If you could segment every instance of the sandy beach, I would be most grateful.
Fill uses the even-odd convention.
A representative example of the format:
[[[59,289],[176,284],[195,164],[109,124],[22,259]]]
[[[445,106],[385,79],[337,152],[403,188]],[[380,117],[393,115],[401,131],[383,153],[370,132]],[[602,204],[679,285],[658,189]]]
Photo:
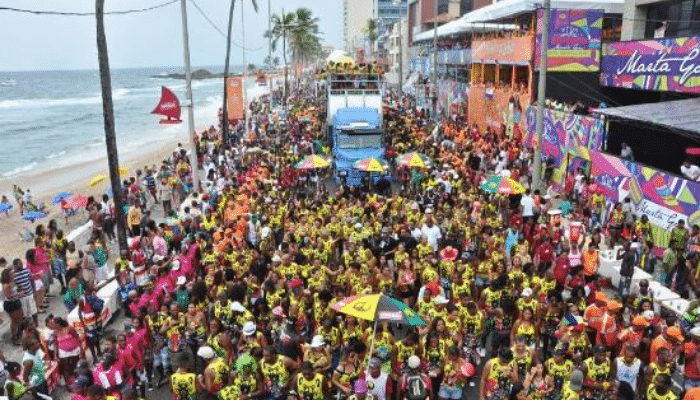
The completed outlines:
[[[87,212],[80,210],[66,222],[62,215],[58,206],[51,206],[51,199],[56,193],[63,191],[90,196],[101,197],[110,188],[110,180],[106,179],[91,188],[87,182],[95,175],[108,172],[106,149],[102,158],[68,166],[27,173],[0,180],[0,194],[7,195],[14,207],[7,215],[0,215],[0,225],[3,229],[0,233],[0,256],[10,260],[16,258],[23,258],[27,249],[32,248],[32,243],[22,241],[19,232],[26,228],[33,231],[38,224],[46,224],[52,219],[56,219],[65,234],[87,222]],[[121,153],[119,158],[120,166],[128,167],[128,176],[134,175],[136,170],[149,166],[157,165],[171,154],[180,142],[186,149],[189,145],[189,138],[187,134],[187,123],[183,122],[180,129],[168,140],[133,151]],[[14,183],[24,190],[30,188],[35,204],[47,203],[49,212],[47,217],[32,223],[21,219],[19,210],[11,193]],[[206,129],[216,120],[216,115],[211,115],[197,121],[197,133]],[[256,87],[247,94],[249,102],[269,91],[267,87]]]

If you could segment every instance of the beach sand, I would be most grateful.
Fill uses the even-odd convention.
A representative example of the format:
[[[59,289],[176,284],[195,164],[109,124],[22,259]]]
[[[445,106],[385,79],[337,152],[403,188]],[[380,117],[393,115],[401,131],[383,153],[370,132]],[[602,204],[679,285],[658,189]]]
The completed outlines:
[[[0,194],[5,194],[14,206],[7,216],[0,214],[0,256],[10,261],[15,258],[24,258],[26,251],[34,244],[22,241],[19,232],[26,228],[33,232],[38,224],[46,224],[54,218],[66,235],[74,229],[87,222],[88,216],[84,209],[79,211],[66,222],[58,206],[51,206],[52,196],[61,191],[68,191],[74,194],[82,194],[100,199],[110,186],[110,180],[106,179],[91,188],[87,182],[95,175],[108,173],[106,148],[102,158],[68,166],[32,172],[0,180]],[[119,158],[120,166],[128,166],[128,173],[126,177],[135,175],[137,169],[143,170],[144,166],[160,165],[161,161],[171,155],[180,142],[187,149],[190,145],[187,133],[187,124],[183,121],[182,128],[168,140],[135,151],[120,153]],[[15,183],[23,190],[30,188],[34,204],[48,203],[49,216],[32,223],[21,219],[19,210],[12,194],[12,188]],[[246,94],[249,102],[269,92],[268,88],[256,86]],[[210,115],[207,120],[198,122],[197,132],[201,132],[209,127],[216,119],[216,115]]]

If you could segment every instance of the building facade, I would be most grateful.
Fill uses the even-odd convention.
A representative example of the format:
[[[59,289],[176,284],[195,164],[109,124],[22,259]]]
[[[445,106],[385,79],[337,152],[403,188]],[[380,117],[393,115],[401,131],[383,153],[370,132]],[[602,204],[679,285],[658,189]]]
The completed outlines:
[[[374,0],[344,0],[343,19],[344,17],[344,45],[345,49],[352,57],[356,57],[358,49],[362,49],[367,50],[367,37],[366,33],[367,21],[373,17],[374,9]]]
[[[675,0],[671,1],[647,0],[626,0],[624,6],[622,28],[622,41],[670,37],[686,37],[700,34],[700,0]]]

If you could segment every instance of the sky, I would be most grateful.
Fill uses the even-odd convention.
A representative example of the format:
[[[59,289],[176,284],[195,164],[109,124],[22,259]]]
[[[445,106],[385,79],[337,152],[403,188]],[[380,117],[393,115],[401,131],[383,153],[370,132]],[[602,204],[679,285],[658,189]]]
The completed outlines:
[[[0,71],[53,70],[98,69],[94,16],[81,17],[23,14],[0,10]],[[115,68],[183,66],[182,26],[180,2],[162,8],[137,14],[105,16],[105,20],[110,66]],[[225,38],[205,20],[193,5],[193,1],[200,7],[221,31],[226,32],[230,2],[225,0],[188,0],[187,15],[189,29],[191,62],[192,66],[223,65],[225,54]],[[342,48],[342,0],[269,0],[272,13],[289,12],[303,6],[309,8],[318,19],[323,41],[337,48]],[[251,0],[244,0],[245,47],[249,49],[246,53],[246,63],[261,64],[268,53],[267,40],[263,36],[268,20],[268,0],[257,0],[260,10],[255,14]],[[0,6],[37,10],[72,12],[94,12],[95,0],[0,0]],[[144,8],[164,3],[168,0],[106,0],[105,11],[113,11]],[[233,28],[233,42],[240,44],[242,35],[240,1],[236,0]],[[234,44],[231,51],[231,65],[242,65],[242,50]]]

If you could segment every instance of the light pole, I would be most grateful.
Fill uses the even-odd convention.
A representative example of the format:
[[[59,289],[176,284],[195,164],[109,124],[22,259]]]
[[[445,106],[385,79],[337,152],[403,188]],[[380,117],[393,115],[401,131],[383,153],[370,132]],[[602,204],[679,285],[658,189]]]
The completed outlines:
[[[438,34],[437,36],[438,22],[438,4],[439,0],[434,0],[435,6],[434,21],[433,32],[434,30],[433,41],[433,66],[432,87],[433,97],[432,112],[433,120],[437,122],[438,121],[437,114],[438,88],[438,81],[437,83],[438,75],[438,57],[437,42]]]
[[[550,0],[544,0],[543,20],[542,25],[542,35],[540,55],[540,68],[538,80],[538,98],[536,122],[537,145],[535,146],[533,158],[533,173],[532,188],[537,190],[541,186],[542,164],[542,143],[544,123],[544,106],[546,95],[547,54],[548,48],[549,34]]]
[[[186,0],[181,0],[181,7],[183,31],[183,41],[184,61],[186,84],[186,93],[189,104],[188,107],[188,126],[190,137],[191,152],[190,157],[192,176],[193,186],[193,190],[197,191],[199,187],[197,156],[195,141],[196,131],[195,133],[194,114],[194,107],[191,83],[191,75],[190,58],[189,43],[188,28],[186,12]]]
[[[400,109],[402,108],[403,86],[403,43],[402,28],[403,18],[401,18],[398,23],[398,29],[399,51],[399,76],[398,80],[399,84],[399,105]]]

